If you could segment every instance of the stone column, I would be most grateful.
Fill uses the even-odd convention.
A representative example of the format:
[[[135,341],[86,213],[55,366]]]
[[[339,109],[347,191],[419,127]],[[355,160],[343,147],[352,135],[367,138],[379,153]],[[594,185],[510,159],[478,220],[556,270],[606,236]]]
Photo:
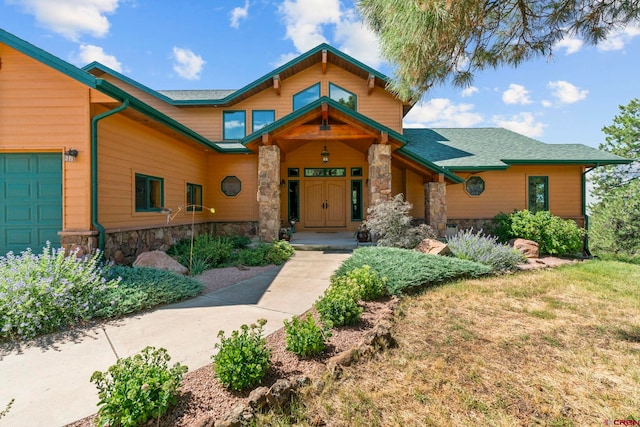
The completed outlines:
[[[259,209],[258,226],[258,237],[265,242],[271,242],[278,239],[280,226],[280,150],[276,145],[259,146],[258,173],[258,185],[257,200]]]
[[[369,195],[369,205],[373,206],[377,200],[381,200],[385,201],[391,199],[391,183],[392,179],[391,166],[391,146],[387,144],[372,144],[369,149],[368,157],[369,167],[369,177],[368,181]]]
[[[429,225],[436,231],[439,237],[445,237],[446,233],[447,215],[446,188],[446,184],[442,178],[437,182],[429,182],[424,185],[425,193],[425,222]]]

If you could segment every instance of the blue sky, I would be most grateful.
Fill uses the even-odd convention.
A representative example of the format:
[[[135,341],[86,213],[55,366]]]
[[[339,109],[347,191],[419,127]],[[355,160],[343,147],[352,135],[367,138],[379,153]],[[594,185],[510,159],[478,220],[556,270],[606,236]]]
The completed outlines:
[[[375,36],[362,25],[353,1],[349,0],[0,0],[0,27],[53,54],[78,66],[98,61],[153,89],[238,89],[322,42],[326,42],[388,75],[392,75],[392,66],[381,61]],[[581,143],[596,147],[605,140],[600,128],[611,123],[620,106],[640,95],[640,23],[614,31],[599,47],[584,45],[580,39],[567,39],[557,45],[552,58],[542,58],[528,62],[519,67],[485,71],[477,75],[471,87],[465,90],[444,86],[433,88],[404,120],[407,127],[505,127],[548,143]]]

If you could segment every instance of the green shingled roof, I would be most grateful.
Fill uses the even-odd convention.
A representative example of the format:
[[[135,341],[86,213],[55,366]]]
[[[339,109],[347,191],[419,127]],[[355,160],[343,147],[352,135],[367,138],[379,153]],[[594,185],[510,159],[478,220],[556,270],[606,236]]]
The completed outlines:
[[[432,128],[430,129],[404,129],[404,135],[408,141],[403,150],[453,171],[474,170],[506,169],[512,164],[578,164],[589,165],[622,164],[630,161],[615,155],[580,144],[548,144],[502,128]]]
[[[237,91],[235,90],[158,90],[157,92],[169,98],[174,101],[199,100],[221,100]]]

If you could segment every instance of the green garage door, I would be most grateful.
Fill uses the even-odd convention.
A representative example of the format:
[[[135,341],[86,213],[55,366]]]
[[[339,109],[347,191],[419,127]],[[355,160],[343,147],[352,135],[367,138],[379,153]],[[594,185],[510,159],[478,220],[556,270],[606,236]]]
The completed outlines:
[[[51,241],[53,246],[59,246],[59,238],[57,234],[62,228],[62,154],[42,153],[38,154],[0,154],[0,256],[10,251],[17,253],[31,247],[34,252],[40,252],[46,241]]]

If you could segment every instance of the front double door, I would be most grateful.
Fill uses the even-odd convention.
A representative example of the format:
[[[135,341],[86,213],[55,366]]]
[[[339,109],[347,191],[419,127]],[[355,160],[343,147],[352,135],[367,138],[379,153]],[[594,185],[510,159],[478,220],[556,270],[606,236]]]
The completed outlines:
[[[345,206],[346,194],[346,181],[330,180],[311,180],[305,181],[304,188],[304,203],[305,227],[317,227],[319,228],[346,227],[346,210]]]

